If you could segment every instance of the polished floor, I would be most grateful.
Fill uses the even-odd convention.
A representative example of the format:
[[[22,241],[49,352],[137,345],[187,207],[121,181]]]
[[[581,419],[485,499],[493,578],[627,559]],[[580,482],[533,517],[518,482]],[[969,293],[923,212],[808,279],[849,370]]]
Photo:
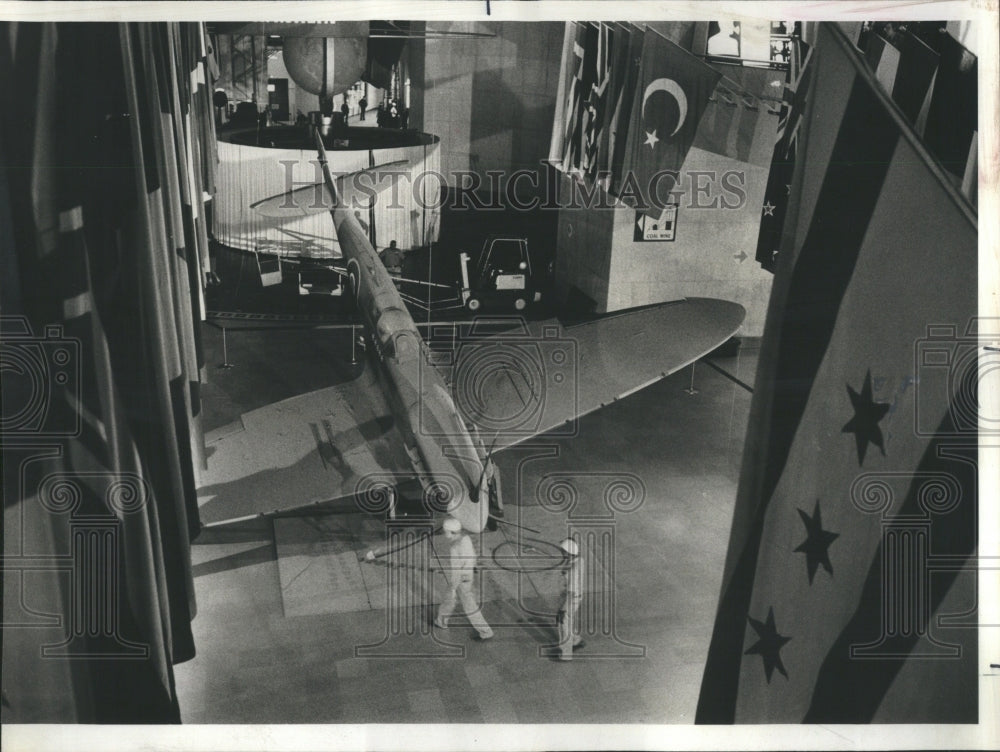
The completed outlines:
[[[387,549],[382,527],[363,515],[249,521],[205,530],[192,547],[198,612],[193,624],[198,657],[175,668],[183,721],[195,723],[692,723],[720,585],[750,400],[749,392],[702,361],[691,367],[583,418],[577,437],[549,441],[543,437],[499,455],[508,524],[476,541],[482,560],[476,589],[496,636],[482,643],[462,616],[446,632],[428,626],[444,580],[436,556],[446,548],[440,537],[368,563],[363,552]],[[349,372],[349,338],[341,331],[244,331],[227,335],[229,369],[222,369],[221,331],[206,326],[204,336],[211,377],[204,393],[206,431],[223,426],[251,409],[342,380]],[[586,646],[569,662],[552,661],[544,647],[554,641],[560,582],[557,542],[569,529],[585,533],[590,581],[584,605]],[[738,356],[713,359],[727,373],[751,386],[757,361],[756,342],[745,340]]]

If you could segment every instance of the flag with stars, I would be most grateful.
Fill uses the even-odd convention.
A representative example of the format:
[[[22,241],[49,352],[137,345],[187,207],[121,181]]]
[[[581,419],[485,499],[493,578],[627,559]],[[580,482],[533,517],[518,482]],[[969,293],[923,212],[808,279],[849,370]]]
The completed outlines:
[[[976,566],[978,382],[982,344],[997,337],[997,325],[977,318],[977,230],[975,214],[920,143],[842,31],[831,23],[818,29],[816,69],[808,115],[809,133],[798,160],[796,179],[802,197],[773,283],[718,608],[695,719],[700,723],[975,723],[978,716]]]
[[[710,98],[721,75],[709,65],[648,27],[644,33],[640,67],[633,101],[620,184],[620,199],[658,216],[668,202],[668,195],[678,181],[665,177],[653,188],[653,177],[663,171],[680,171]]]
[[[799,39],[792,39],[790,65],[779,120],[776,138],[760,221],[756,258],[764,269],[774,272],[781,243],[790,196],[803,113],[808,97],[811,47]]]

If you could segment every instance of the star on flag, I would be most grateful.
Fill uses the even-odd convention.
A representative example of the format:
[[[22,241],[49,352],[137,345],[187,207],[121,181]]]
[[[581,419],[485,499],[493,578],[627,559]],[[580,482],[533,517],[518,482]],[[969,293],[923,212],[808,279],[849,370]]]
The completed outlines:
[[[756,654],[761,655],[767,680],[769,684],[775,667],[787,680],[788,674],[781,660],[780,649],[793,638],[778,633],[776,628],[773,607],[770,606],[766,622],[761,622],[748,615],[747,619],[759,638],[757,642],[745,651],[743,655]]]
[[[872,395],[871,373],[869,368],[866,374],[864,384],[860,394],[847,384],[847,389],[854,411],[854,415],[842,429],[842,433],[854,433],[855,435],[859,466],[863,464],[868,444],[873,444],[878,447],[885,457],[884,441],[883,435],[878,423],[889,412],[890,404],[874,402]]]
[[[825,571],[832,576],[833,570],[829,557],[828,547],[840,535],[823,529],[819,500],[817,499],[812,517],[801,509],[797,509],[801,519],[806,528],[807,539],[793,551],[806,553],[807,570],[810,586],[812,583],[818,566],[822,565]]]
[[[651,149],[654,148],[655,144],[660,140],[656,135],[656,128],[652,131],[646,131],[646,136],[645,145],[649,145]]]
[[[774,216],[774,211],[777,207],[768,201],[763,205],[764,215],[767,216]]]

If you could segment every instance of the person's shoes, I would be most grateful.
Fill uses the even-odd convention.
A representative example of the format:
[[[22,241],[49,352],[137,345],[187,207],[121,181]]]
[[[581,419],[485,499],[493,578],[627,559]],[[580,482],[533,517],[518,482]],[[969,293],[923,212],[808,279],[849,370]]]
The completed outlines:
[[[585,641],[580,641],[580,642],[572,646],[572,650],[575,651],[579,650],[584,648],[586,644]]]
[[[439,628],[444,629],[448,628],[447,624],[441,620],[437,618],[433,620],[433,625]]]
[[[495,634],[491,632],[487,634],[477,633],[474,639],[480,642],[484,642],[493,638]]]
[[[557,656],[557,660],[565,662],[571,661],[572,659],[572,655],[570,654],[564,654]]]

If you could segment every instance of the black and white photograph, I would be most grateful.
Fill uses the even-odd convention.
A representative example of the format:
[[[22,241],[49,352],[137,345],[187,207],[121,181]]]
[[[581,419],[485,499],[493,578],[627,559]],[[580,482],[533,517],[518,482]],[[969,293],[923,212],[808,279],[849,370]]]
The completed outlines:
[[[0,404],[3,496],[2,749],[340,749],[997,748],[1000,669],[1000,380],[997,7],[995,3],[779,3],[345,2],[0,3]]]

